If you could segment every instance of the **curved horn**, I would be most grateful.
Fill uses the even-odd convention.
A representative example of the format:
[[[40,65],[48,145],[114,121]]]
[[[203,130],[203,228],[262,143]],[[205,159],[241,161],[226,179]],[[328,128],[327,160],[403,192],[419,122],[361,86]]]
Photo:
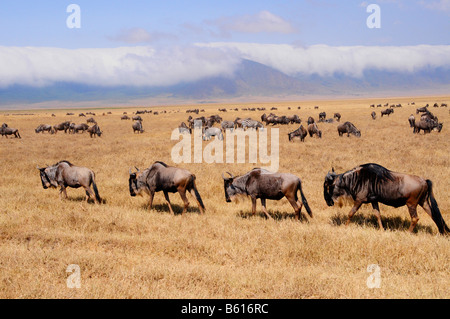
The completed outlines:
[[[229,174],[232,179],[236,178],[234,176],[234,175],[229,172],[225,172],[228,174]]]
[[[135,166],[135,167],[138,173],[139,171],[140,173],[140,169]]]

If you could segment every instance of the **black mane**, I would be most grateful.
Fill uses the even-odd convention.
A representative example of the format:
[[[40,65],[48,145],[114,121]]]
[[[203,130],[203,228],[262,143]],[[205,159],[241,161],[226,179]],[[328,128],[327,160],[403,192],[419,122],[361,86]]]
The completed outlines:
[[[366,164],[360,165],[361,169],[359,172],[360,177],[363,179],[374,179],[380,181],[386,181],[391,180],[393,182],[394,178],[391,171],[382,166],[378,164],[373,163],[370,163]]]
[[[158,163],[164,166],[164,167],[168,167],[168,165],[161,161],[157,161],[153,164],[157,164]]]
[[[73,164],[66,160],[61,160],[63,161],[60,161],[54,165],[52,166],[56,166],[61,163],[66,163],[70,166],[75,166]]]

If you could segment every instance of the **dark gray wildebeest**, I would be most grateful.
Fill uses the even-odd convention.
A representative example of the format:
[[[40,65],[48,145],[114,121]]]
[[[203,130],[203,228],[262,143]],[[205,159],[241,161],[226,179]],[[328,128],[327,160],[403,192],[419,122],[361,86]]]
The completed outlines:
[[[14,135],[16,139],[17,138],[21,138],[20,134],[18,130],[19,129],[8,127],[9,126],[5,123],[4,122],[0,128],[0,134],[6,138],[8,138],[8,135]]]
[[[207,128],[203,128],[203,131],[202,136],[203,140],[208,140],[208,141],[214,136],[220,140],[223,140],[223,134],[221,129],[216,127],[205,127]]]
[[[414,128],[415,126],[415,118],[413,114],[412,113],[408,119],[408,121],[410,125],[410,127]]]
[[[301,122],[301,120],[299,116],[297,115],[290,115],[292,116],[288,116],[288,118],[290,122],[290,124],[300,124]]]
[[[425,106],[423,107],[417,108],[416,110],[416,114],[418,114],[422,112],[428,112],[428,110],[427,106]]]
[[[59,131],[63,131],[63,129],[66,134],[69,128],[71,123],[69,122],[71,121],[66,121],[64,122],[53,126],[53,127],[55,134]]]
[[[315,123],[315,121],[313,117],[309,116],[307,122],[308,125]]]
[[[60,187],[60,198],[62,198],[62,194],[64,194],[64,198],[67,199],[66,187],[76,188],[83,187],[86,193],[86,202],[90,198],[94,199],[95,203],[101,203],[101,199],[98,192],[97,186],[95,182],[95,175],[93,171],[85,167],[76,166],[67,161],[63,160],[54,165],[43,168],[36,167],[40,170],[40,176],[43,188],[46,189],[50,187],[55,188]],[[93,185],[93,191],[89,186]]]
[[[92,117],[89,118],[85,121],[88,123],[95,123],[93,124],[97,123],[95,119]]]
[[[136,115],[138,116],[134,116],[133,115],[132,120],[137,121],[143,121],[143,120],[140,115]]]
[[[333,118],[336,119],[337,122],[340,122],[341,116],[341,114],[339,113],[334,113],[334,114]]]
[[[130,120],[130,117],[126,115],[123,115],[121,118],[121,120]]]
[[[308,134],[307,130],[301,125],[298,129],[288,134],[289,141],[291,141],[296,137],[300,137],[300,139],[303,143],[305,139],[305,138]]]
[[[318,122],[322,122],[325,121],[326,117],[326,112],[323,112],[319,113],[319,118]]]
[[[231,132],[232,131],[234,130],[234,125],[236,124],[232,121],[222,121],[221,124],[222,130],[225,134],[225,132],[228,128]]]
[[[261,200],[262,208],[265,215],[269,218],[271,218],[266,209],[266,200],[280,200],[285,196],[294,209],[296,219],[300,219],[302,206],[304,205],[310,217],[313,217],[312,212],[304,195],[302,190],[301,181],[297,176],[287,173],[273,173],[260,168],[255,168],[244,175],[236,177],[227,172],[231,176],[227,178],[223,175],[225,195],[226,202],[231,202],[236,196],[243,195],[250,196],[252,201],[252,214],[256,215],[256,202],[258,198]],[[297,195],[299,190],[302,201],[300,202]]]
[[[43,132],[41,133],[47,132],[53,134],[54,132],[52,126],[47,124],[41,124],[35,129],[35,133],[39,133]]]
[[[361,165],[341,174],[336,174],[333,170],[326,175],[324,183],[324,198],[328,206],[333,206],[336,201],[342,206],[342,199],[347,199],[353,202],[353,206],[348,216],[347,225],[350,223],[352,217],[363,204],[371,204],[378,221],[379,229],[383,229],[379,207],[379,203],[397,208],[406,205],[409,211],[411,219],[411,223],[409,231],[413,231],[419,219],[417,215],[417,205],[420,205],[430,216],[436,224],[441,234],[450,234],[450,230],[443,219],[432,191],[432,182],[417,176],[395,172],[389,170],[377,164],[370,163]]]
[[[76,125],[72,125],[70,128],[73,134],[74,133],[78,133],[80,130],[82,134],[83,133],[89,129],[89,125],[85,123],[83,123]]]
[[[357,137],[361,137],[361,133],[355,126],[355,125],[348,121],[344,123],[339,125],[338,125],[337,129],[339,134],[339,136],[343,136],[344,133],[346,133],[349,138],[350,134],[352,134]]]
[[[394,109],[390,108],[382,111],[381,112],[381,117],[383,117],[385,115],[390,116],[391,113],[394,113]]]
[[[155,192],[163,191],[166,200],[171,213],[174,214],[169,197],[169,193],[179,193],[184,203],[182,214],[186,212],[189,205],[189,202],[186,196],[187,190],[196,199],[201,214],[204,214],[205,207],[196,186],[195,182],[196,178],[194,174],[185,169],[169,166],[163,162],[157,161],[153,165],[141,172],[139,169],[133,174],[130,168],[129,186],[130,194],[131,196],[142,195],[142,193],[147,193],[150,197],[148,209],[151,209]]]
[[[182,122],[178,128],[180,134],[191,134],[191,129],[185,124],[187,123]]]
[[[375,120],[376,120],[376,116],[377,117],[375,112],[373,111],[371,114],[372,119]]]
[[[431,133],[432,130],[437,129],[439,133],[442,129],[443,125],[443,123],[439,123],[435,120],[427,118],[420,118],[422,119],[418,122],[414,123],[414,126],[413,133],[420,133],[421,130],[424,130],[424,134],[429,133]]]
[[[142,122],[141,121],[137,121],[132,125],[133,133],[139,132],[137,133],[143,133],[144,131],[142,124]]]
[[[316,123],[311,123],[313,124],[308,125],[308,132],[311,138],[312,137],[315,135],[319,138],[323,137],[322,136],[322,132],[319,129]]]
[[[96,124],[88,128],[87,131],[92,139],[92,137],[94,137],[98,136],[101,137],[102,133],[103,133],[97,123]]]

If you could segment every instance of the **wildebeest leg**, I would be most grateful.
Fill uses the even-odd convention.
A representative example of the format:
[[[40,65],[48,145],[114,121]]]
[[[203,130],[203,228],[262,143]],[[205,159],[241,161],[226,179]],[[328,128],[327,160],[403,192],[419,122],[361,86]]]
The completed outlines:
[[[251,197],[252,203],[252,213],[254,217],[256,213],[256,197]]]
[[[378,202],[373,202],[372,205],[372,207],[376,217],[377,217],[378,224],[380,228],[380,229],[384,230],[384,228],[382,224],[380,210],[379,211],[379,206]]]
[[[354,205],[351,210],[348,216],[348,219],[346,223],[346,226],[349,225],[350,221],[353,216],[361,206],[362,204],[362,202],[356,201],[355,200]]]
[[[63,186],[61,186],[60,193],[60,197],[61,201],[63,198],[62,199],[62,194],[64,194],[64,199],[67,199],[68,198],[66,190],[67,189]]]
[[[272,218],[268,213],[266,207],[266,200],[265,198],[261,198],[262,209],[268,219],[272,219]],[[256,205],[256,199],[255,201],[255,207]]]
[[[409,232],[413,232],[414,229],[417,224],[419,219],[417,213],[417,204],[407,204],[408,209],[410,214],[411,220],[411,224],[409,230]],[[423,206],[422,206],[427,213],[431,216],[431,210],[426,201],[425,201]]]
[[[189,205],[189,202],[186,195],[186,188],[181,188],[177,190],[179,192],[182,199],[184,203],[184,207],[182,213],[183,214],[187,212],[187,209]]]
[[[90,187],[84,187],[84,188],[86,192],[86,203],[90,197],[94,199],[95,203],[96,202],[96,198],[94,193],[91,189]]]
[[[171,214],[174,214],[170,201],[169,197],[168,192],[164,191],[164,195],[166,200],[168,204],[169,209]]]
[[[303,206],[299,206],[298,203],[294,198],[286,197],[293,208],[295,213],[295,217],[298,221],[300,219],[301,207]]]
[[[154,196],[154,191],[150,191],[149,194],[150,198],[149,199],[149,207],[147,208],[151,209]]]

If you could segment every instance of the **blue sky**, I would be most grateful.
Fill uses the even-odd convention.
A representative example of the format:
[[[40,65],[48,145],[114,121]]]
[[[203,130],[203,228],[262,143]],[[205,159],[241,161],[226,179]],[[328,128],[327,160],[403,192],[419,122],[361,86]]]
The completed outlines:
[[[305,45],[324,44],[336,46],[348,45],[385,45],[450,44],[450,1],[440,0],[423,1],[407,0],[358,1],[318,0],[294,1],[234,1],[201,1],[197,0],[185,1],[139,1],[135,0],[119,1],[89,0],[61,1],[39,0],[41,1],[1,0],[0,5],[0,46],[47,46],[65,48],[99,48],[141,44],[164,45],[220,41],[266,43],[280,43]],[[258,33],[258,19],[260,12],[268,12],[292,29],[271,32],[262,27]],[[369,15],[365,10],[368,3],[376,3],[381,7],[382,29],[368,29],[365,21]],[[69,15],[66,11],[67,6],[73,2],[81,7],[81,29],[67,29],[66,20]],[[127,39],[133,31],[148,35],[136,42]],[[253,30],[245,29],[245,25],[237,26],[242,21],[255,21]]]
[[[97,0],[49,1],[1,0],[0,6],[0,88],[5,89],[12,85],[44,86],[59,82],[108,85],[170,85],[185,81],[191,81],[210,76],[231,74],[243,57],[268,65],[288,74],[304,73],[326,75],[338,72],[358,77],[368,68],[412,72],[429,67],[450,67],[450,0],[386,0],[370,1],[306,0],[302,1],[284,0],[216,1],[194,0],[144,1],[140,0],[114,1]],[[381,29],[369,29],[365,23],[370,14],[365,11],[370,3],[378,4],[381,9]],[[69,29],[65,22],[70,15],[65,9],[72,3],[79,5],[81,12],[81,28]]]

